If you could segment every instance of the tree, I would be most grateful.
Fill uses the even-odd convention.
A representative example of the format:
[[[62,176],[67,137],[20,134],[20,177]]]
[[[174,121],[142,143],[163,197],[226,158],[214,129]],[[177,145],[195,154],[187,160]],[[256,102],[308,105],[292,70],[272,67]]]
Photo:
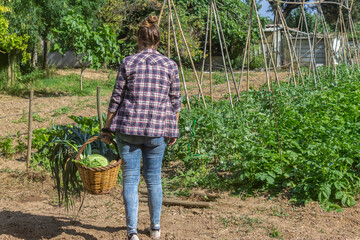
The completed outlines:
[[[11,56],[14,51],[18,51],[21,53],[23,63],[29,59],[29,55],[26,51],[27,47],[27,42],[29,38],[27,35],[20,36],[16,34],[9,31],[9,23],[3,13],[10,13],[10,8],[6,7],[2,5],[2,1],[0,1],[0,52],[8,54],[8,87],[14,78],[13,69],[14,71],[14,62]]]
[[[139,25],[142,20],[146,17],[152,14],[157,14],[160,9],[161,9],[162,1],[154,0],[108,0],[106,4],[101,8],[99,12],[99,16],[102,20],[102,21],[108,25],[118,33],[118,37],[124,42],[121,52],[122,55],[129,55],[135,53],[137,50],[137,42],[136,38]]]
[[[279,6],[282,13],[285,19],[290,15],[292,11],[300,7],[302,5],[298,4],[294,4],[288,3],[286,2],[295,2],[299,3],[303,2],[307,2],[310,0],[304,0],[306,1],[300,0],[283,0],[284,3],[277,2],[272,0],[271,1],[269,0],[270,6],[274,13],[277,11],[277,6]],[[275,20],[277,23],[281,23],[280,17],[279,14]]]
[[[55,43],[55,50],[58,50],[62,53],[68,50],[74,50],[81,68],[80,84],[80,88],[82,91],[83,73],[87,67],[98,69],[105,64],[115,63],[119,64],[122,56],[119,54],[121,41],[118,41],[116,33],[107,25],[103,24],[94,29],[84,17],[74,12],[71,12],[63,18],[58,28],[52,30],[54,35],[53,36]]]
[[[302,13],[302,10],[299,8],[291,12],[291,14],[286,18],[286,22],[289,28],[298,28]],[[307,11],[305,11],[305,15],[308,26],[308,29],[309,33],[313,33],[315,30],[316,21],[316,17],[317,13],[311,13]],[[318,19],[318,23],[317,30],[318,33],[322,33],[323,32],[323,28],[322,23],[320,19]],[[299,29],[300,32],[301,30],[306,33],[306,28],[303,23],[302,29]]]
[[[335,29],[337,21],[340,15],[339,13],[340,9],[340,6],[336,4],[330,3],[325,3],[328,2],[334,2],[329,0],[324,0],[324,2],[321,6],[324,13],[325,18],[327,22],[331,27],[331,28]],[[358,23],[360,20],[360,0],[355,0],[353,1],[352,10],[352,18],[355,23]],[[343,8],[343,12],[342,10],[346,24],[348,21],[348,12],[347,10]],[[347,7],[350,7],[351,3],[351,1],[349,1],[349,6]]]

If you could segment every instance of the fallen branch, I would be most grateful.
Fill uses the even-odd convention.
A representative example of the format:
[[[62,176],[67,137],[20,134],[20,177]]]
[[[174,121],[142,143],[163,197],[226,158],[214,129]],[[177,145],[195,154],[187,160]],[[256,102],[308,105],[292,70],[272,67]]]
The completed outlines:
[[[219,195],[214,193],[210,193],[195,191],[193,191],[189,192],[195,196],[197,196],[206,201],[214,201],[221,196]]]
[[[210,208],[211,206],[212,205],[208,202],[197,202],[183,201],[171,199],[165,198],[163,200],[163,205],[168,206],[181,206],[191,208]],[[146,198],[139,198],[139,202],[148,202],[148,199]]]
[[[220,195],[213,193],[209,193],[197,191],[191,191],[190,194],[196,197],[200,197],[199,198],[205,201],[215,201],[218,197],[219,199]],[[148,195],[148,192],[146,188],[139,188],[139,193],[144,195]]]

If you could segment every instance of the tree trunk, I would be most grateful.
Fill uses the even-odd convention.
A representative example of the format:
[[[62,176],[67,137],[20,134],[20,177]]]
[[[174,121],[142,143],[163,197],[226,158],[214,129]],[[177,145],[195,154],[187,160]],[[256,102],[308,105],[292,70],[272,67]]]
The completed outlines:
[[[81,68],[80,84],[80,89],[82,92],[83,88],[83,72],[84,72],[86,68],[84,67]]]
[[[12,80],[11,79],[12,83],[13,85],[16,81],[16,74],[15,67],[16,61],[16,57],[15,53],[12,57],[11,55],[11,66]]]
[[[47,68],[47,59],[48,47],[48,43],[47,34],[43,39],[44,43],[43,54],[43,70],[46,70]]]
[[[11,85],[12,75],[12,69],[11,58],[11,54],[9,51],[8,56],[8,81],[7,86],[9,87]]]
[[[32,59],[32,67],[34,67],[35,69],[37,62],[38,55],[37,52],[37,45],[36,43],[33,50]]]
[[[289,16],[292,11],[300,6],[299,4],[289,4],[285,6],[285,9],[283,5],[280,5],[280,7],[282,11],[282,13],[285,19]],[[275,2],[270,2],[270,5],[273,10],[274,14],[277,10],[277,6]],[[275,22],[280,23],[281,21],[279,13],[276,17]],[[304,1],[307,2],[307,1],[308,0]]]

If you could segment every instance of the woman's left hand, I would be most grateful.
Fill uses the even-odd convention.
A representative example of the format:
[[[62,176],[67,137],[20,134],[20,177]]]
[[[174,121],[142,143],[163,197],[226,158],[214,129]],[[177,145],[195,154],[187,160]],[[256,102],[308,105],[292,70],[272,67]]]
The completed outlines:
[[[177,139],[178,138],[173,137],[169,137],[171,138],[168,138],[167,145],[170,146],[174,145],[176,143]]]

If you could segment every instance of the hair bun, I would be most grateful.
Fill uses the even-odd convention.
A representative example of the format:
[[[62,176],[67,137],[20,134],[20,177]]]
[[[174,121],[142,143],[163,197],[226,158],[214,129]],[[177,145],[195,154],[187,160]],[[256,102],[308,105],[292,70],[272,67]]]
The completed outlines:
[[[154,15],[148,17],[142,22],[141,27],[151,28],[150,27],[157,23],[158,19],[158,17]]]
[[[158,17],[154,15],[150,16],[147,18],[147,20],[150,24],[154,24],[158,22]]]

